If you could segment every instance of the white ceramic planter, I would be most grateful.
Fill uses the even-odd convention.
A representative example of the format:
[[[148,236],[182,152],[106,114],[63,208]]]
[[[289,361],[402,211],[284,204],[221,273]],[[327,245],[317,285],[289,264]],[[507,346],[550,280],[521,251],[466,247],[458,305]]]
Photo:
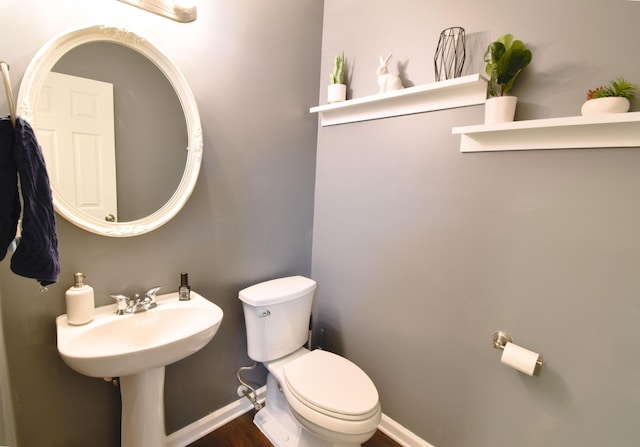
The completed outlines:
[[[327,101],[329,104],[339,102],[346,101],[346,84],[329,84],[327,91]]]
[[[630,102],[627,98],[621,97],[604,97],[602,98],[596,98],[588,100],[584,103],[581,109],[581,113],[583,116],[594,115],[618,113],[624,113],[629,111],[630,107]]]
[[[500,96],[498,97],[492,97],[487,99],[485,103],[485,124],[508,122],[510,122],[514,120],[517,101],[517,97],[513,96]]]

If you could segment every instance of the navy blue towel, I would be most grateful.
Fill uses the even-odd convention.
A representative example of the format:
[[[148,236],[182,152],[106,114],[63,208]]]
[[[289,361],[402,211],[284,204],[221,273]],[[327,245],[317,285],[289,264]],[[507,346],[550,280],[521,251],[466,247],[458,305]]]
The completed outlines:
[[[9,246],[15,237],[20,213],[20,204],[18,192],[18,186],[17,170],[13,155],[13,150],[15,134],[10,120],[7,116],[0,118],[0,262],[5,258]]]
[[[15,136],[13,144],[13,159],[19,176],[20,188],[24,209],[22,219],[22,236],[17,248],[11,259],[11,270],[15,273],[22,276],[36,279],[44,286],[54,283],[58,280],[60,269],[57,234],[51,189],[43,155],[34,132],[29,123],[18,117],[16,121]]]

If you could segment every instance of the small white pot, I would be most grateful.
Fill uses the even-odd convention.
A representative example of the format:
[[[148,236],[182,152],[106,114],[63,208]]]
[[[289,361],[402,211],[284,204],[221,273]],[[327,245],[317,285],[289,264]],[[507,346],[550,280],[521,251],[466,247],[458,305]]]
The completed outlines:
[[[514,120],[517,101],[517,97],[513,96],[500,96],[498,97],[492,97],[487,99],[485,105],[485,124],[508,122],[510,122]]]
[[[583,116],[604,114],[621,113],[629,112],[630,106],[630,102],[627,98],[621,97],[605,97],[601,98],[596,98],[588,100],[584,103],[581,109],[581,113]]]
[[[342,84],[329,84],[327,91],[327,101],[329,104],[344,101],[346,100],[346,85]]]

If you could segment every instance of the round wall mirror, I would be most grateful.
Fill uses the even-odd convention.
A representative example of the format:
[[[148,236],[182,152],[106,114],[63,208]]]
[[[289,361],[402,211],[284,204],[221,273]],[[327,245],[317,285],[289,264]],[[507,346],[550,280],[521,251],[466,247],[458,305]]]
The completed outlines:
[[[37,53],[26,70],[18,96],[18,115],[30,123],[36,133],[45,157],[56,211],[68,220],[83,229],[106,236],[123,237],[138,235],[154,230],[168,221],[180,211],[193,191],[200,169],[203,145],[200,120],[195,98],[179,69],[161,52],[143,38],[129,31],[114,27],[94,26],[68,31],[53,38]]]

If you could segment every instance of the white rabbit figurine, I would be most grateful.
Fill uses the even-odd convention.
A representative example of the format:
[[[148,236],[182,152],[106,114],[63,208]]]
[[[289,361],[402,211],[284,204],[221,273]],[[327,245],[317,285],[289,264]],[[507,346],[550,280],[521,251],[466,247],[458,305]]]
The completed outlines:
[[[398,90],[403,88],[402,82],[397,74],[389,74],[387,66],[391,60],[393,54],[391,54],[385,59],[380,55],[380,65],[377,70],[379,93],[383,93],[391,91]]]

